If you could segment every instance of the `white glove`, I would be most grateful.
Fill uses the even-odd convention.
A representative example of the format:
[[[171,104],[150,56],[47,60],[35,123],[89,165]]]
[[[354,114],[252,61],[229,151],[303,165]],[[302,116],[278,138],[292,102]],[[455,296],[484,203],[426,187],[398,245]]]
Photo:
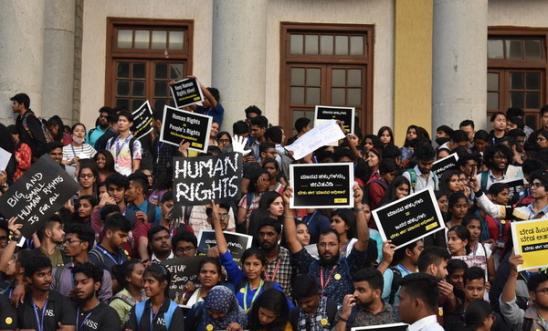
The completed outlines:
[[[234,135],[232,141],[232,146],[233,152],[237,152],[242,154],[244,156],[250,153],[252,151],[250,150],[244,150],[245,147],[248,140],[249,139],[242,136]]]

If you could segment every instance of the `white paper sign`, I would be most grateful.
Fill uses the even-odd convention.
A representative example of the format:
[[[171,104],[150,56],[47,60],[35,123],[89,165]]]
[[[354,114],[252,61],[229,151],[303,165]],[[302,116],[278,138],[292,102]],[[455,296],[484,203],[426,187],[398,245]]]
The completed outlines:
[[[286,147],[286,149],[293,152],[293,159],[298,160],[324,146],[329,145],[335,141],[344,138],[345,135],[335,120],[330,120],[322,123],[312,129],[299,138],[292,144]]]
[[[5,150],[0,147],[0,170],[3,171],[5,170],[11,158],[12,154]]]

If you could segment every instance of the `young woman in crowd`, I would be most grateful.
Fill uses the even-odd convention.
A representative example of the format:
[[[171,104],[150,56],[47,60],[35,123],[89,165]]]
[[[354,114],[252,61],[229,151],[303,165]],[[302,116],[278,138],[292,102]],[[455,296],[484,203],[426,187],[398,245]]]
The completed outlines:
[[[381,205],[383,205],[391,202],[405,197],[409,195],[411,189],[411,185],[409,181],[406,177],[402,176],[397,176],[391,183],[388,189],[387,189]]]
[[[446,223],[447,228],[457,225],[461,225],[464,218],[468,213],[470,206],[467,198],[463,192],[456,192],[449,195],[448,204],[448,208],[449,214]]]
[[[77,209],[73,217],[73,221],[80,223],[91,223],[91,216],[93,212],[93,208],[97,205],[97,199],[90,195],[83,195],[78,198],[78,204]]]
[[[101,183],[105,182],[106,178],[115,172],[114,167],[114,159],[112,155],[109,151],[105,150],[99,150],[94,157],[94,159],[97,165],[98,171],[98,181]]]
[[[62,120],[58,115],[54,115],[47,120],[46,126],[53,140],[62,143],[63,145],[67,145],[71,143],[72,139],[71,134],[65,132],[65,126]]]
[[[112,273],[114,277],[113,281],[116,280],[117,286],[121,288],[121,290],[113,296],[109,304],[117,313],[123,325],[125,325],[129,319],[130,312],[136,303],[145,299],[144,288],[144,281],[143,276],[145,269],[145,267],[139,260],[133,259],[123,263],[115,268]]]
[[[197,302],[202,302],[209,292],[214,286],[221,285],[223,281],[223,275],[221,266],[218,259],[209,257],[200,262],[199,272],[198,276],[199,286],[197,287],[193,284],[186,289],[190,291],[185,292],[182,302],[185,306],[194,306]]]
[[[262,194],[260,199],[258,208],[252,213],[250,217],[249,228],[249,234],[255,235],[259,224],[265,218],[270,218],[278,220],[280,223],[283,222],[283,218],[284,208],[283,200],[280,194],[274,191],[267,191]]]
[[[356,222],[354,213],[350,210],[346,209],[339,209],[334,211],[331,217],[331,229],[337,233],[339,241],[339,249],[341,256],[346,256],[350,251],[355,241]]]
[[[494,281],[495,273],[495,267],[492,255],[491,246],[480,241],[481,237],[482,228],[480,219],[477,216],[469,215],[464,218],[462,225],[469,231],[469,243],[468,241],[469,252],[468,265],[480,267],[484,270],[490,282]]]
[[[79,165],[77,174],[78,178],[78,183],[80,184],[81,188],[78,193],[78,197],[79,196],[89,195],[95,198],[97,197],[97,187],[98,173],[97,168],[95,164],[92,160],[85,160]]]
[[[507,118],[505,113],[501,112],[496,112],[491,116],[490,120],[492,124],[492,130],[490,133],[490,144],[495,145],[499,142],[506,136],[507,122]]]
[[[63,164],[68,165],[77,166],[79,160],[86,159],[90,159],[94,157],[96,153],[95,149],[84,141],[86,134],[86,128],[84,124],[80,123],[77,123],[72,126],[71,130],[72,138],[72,142],[68,144],[63,147]]]
[[[381,160],[381,156],[380,151],[375,148],[373,148],[368,150],[367,159],[367,164],[370,170],[371,174],[368,179],[366,183],[366,185],[376,180],[381,178],[380,172],[379,171],[379,167]]]
[[[262,168],[268,172],[270,176],[270,184],[269,191],[273,191],[277,192],[281,194],[285,188],[288,184],[286,179],[281,172],[278,162],[275,159],[269,158],[262,160]]]
[[[311,238],[310,236],[310,232],[307,225],[304,221],[296,221],[296,227],[297,237],[299,241],[303,247],[308,246],[310,243]]]
[[[471,303],[467,308],[464,315],[464,319],[466,326],[465,331],[491,331],[495,320],[494,312],[491,306],[488,302],[482,300],[478,300]]]
[[[247,325],[247,316],[245,312],[239,305],[234,293],[228,288],[221,285],[217,285],[212,288],[204,299],[204,301],[199,303],[196,315],[186,319],[185,330],[216,330],[243,331]]]
[[[227,132],[226,131],[222,131],[218,133],[216,137],[217,145],[223,152],[226,152],[231,151],[232,147],[232,139],[231,135]]]
[[[24,172],[30,168],[32,160],[32,151],[29,145],[20,141],[20,137],[15,125],[11,125],[6,128],[12,138],[13,144],[13,154],[15,158],[15,163],[16,167],[12,177],[12,181],[14,182],[22,176]],[[6,149],[5,146],[1,147]]]
[[[467,257],[469,253],[469,240],[470,236],[469,232],[465,226],[461,225],[456,225],[449,228],[447,232],[447,246],[452,258],[455,258],[463,260],[467,263]]]
[[[394,145],[394,137],[393,132],[391,128],[387,126],[382,126],[378,131],[377,135],[383,147],[389,145]]]
[[[444,172],[440,179],[439,184],[439,190],[443,192],[448,192],[452,193],[461,191],[464,191],[464,188],[460,179],[460,170],[449,170]]]
[[[280,292],[274,289],[267,289],[257,299],[248,315],[248,329],[252,331],[293,331],[293,328],[289,320],[289,309],[287,303],[287,299],[283,292]]]
[[[243,195],[238,204],[238,208],[237,219],[238,224],[245,224],[245,228],[247,231],[249,224],[249,218],[252,212],[258,208],[260,199],[263,193],[267,191],[270,185],[270,177],[267,171],[261,168],[259,168],[250,176],[249,185],[247,189],[247,193]]]

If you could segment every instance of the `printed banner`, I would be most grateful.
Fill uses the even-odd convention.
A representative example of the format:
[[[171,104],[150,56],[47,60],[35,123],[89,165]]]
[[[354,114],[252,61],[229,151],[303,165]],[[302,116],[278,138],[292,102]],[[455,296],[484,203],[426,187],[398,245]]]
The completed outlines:
[[[212,121],[212,117],[210,116],[190,112],[177,109],[166,105],[164,109],[162,124],[160,135],[160,141],[166,143],[176,146],[179,146],[183,140],[190,142],[190,149],[203,153],[207,152]]]
[[[391,240],[397,249],[422,238],[432,234],[445,228],[445,224],[434,194],[431,189],[425,189],[413,194],[376,209],[372,212],[376,224],[383,241]]]
[[[227,242],[228,248],[232,255],[235,261],[239,262],[243,253],[246,249],[250,248],[252,244],[252,236],[233,232],[223,231],[224,235]],[[207,255],[208,249],[217,245],[214,230],[201,230],[198,236],[198,251],[200,254]]]
[[[454,154],[449,155],[446,157],[436,161],[432,164],[432,168],[431,171],[440,179],[444,172],[451,169],[455,169],[457,167],[458,157],[457,153],[452,153]]]
[[[512,221],[511,226],[514,248],[514,254],[523,256],[524,264],[518,266],[518,271],[544,267],[548,265],[548,259],[546,258],[548,253],[548,218],[534,220],[513,222]]]
[[[4,195],[0,197],[0,210],[5,218],[18,217],[17,223],[23,224],[21,231],[25,237],[30,237],[39,227],[43,223],[63,206],[80,188],[79,184],[46,153],[28,170],[16,181]]]
[[[133,124],[131,129],[133,136],[139,139],[145,136],[150,133],[153,129],[152,125],[153,119],[153,113],[152,109],[148,100],[139,107],[139,108],[132,113],[133,119]]]
[[[344,107],[326,106],[316,105],[315,108],[314,121],[315,125],[319,124],[318,120],[336,120],[342,122],[343,128],[346,134],[354,133],[355,107]]]
[[[184,286],[191,280],[194,284],[198,284],[198,279],[200,264],[204,257],[198,256],[194,256],[192,257],[178,257],[166,260],[161,263],[171,272],[170,292],[170,296],[175,302],[184,307],[186,307],[183,302]]]
[[[293,189],[293,195],[290,204],[291,208],[349,208],[354,206],[353,188],[354,182],[354,171],[352,163],[327,163],[323,164],[290,164],[290,184]]]
[[[189,158],[173,157],[173,190],[176,205],[203,205],[212,201],[216,201],[232,200],[239,196],[240,187],[243,171],[242,158],[242,154],[233,152],[224,154],[218,157],[209,156]]]
[[[204,96],[197,78],[189,77],[170,85],[170,90],[176,106],[178,108],[182,108],[193,104],[200,103],[204,100]]]

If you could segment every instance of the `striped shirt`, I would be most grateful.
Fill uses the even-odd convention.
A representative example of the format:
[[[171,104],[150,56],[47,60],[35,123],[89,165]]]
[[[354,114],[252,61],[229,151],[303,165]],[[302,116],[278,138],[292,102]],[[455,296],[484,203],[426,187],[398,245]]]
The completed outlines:
[[[97,151],[90,145],[85,143],[78,147],[71,144],[65,145],[63,148],[63,161],[69,161],[76,157],[80,159],[89,159],[94,157]]]

